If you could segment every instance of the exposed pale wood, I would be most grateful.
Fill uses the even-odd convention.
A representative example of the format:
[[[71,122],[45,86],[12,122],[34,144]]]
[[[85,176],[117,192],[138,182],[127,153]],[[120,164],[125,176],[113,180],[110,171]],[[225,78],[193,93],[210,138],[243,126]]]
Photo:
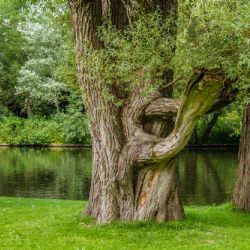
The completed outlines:
[[[174,129],[172,133],[165,139],[158,139],[153,142],[149,138],[145,138],[144,146],[140,147],[140,150],[136,151],[134,157],[138,162],[152,162],[170,159],[170,158],[178,153],[187,143],[190,138],[199,118],[209,110],[217,101],[219,97],[223,84],[225,76],[222,74],[215,75],[213,69],[213,73],[211,76],[210,71],[202,71],[201,69],[200,73],[195,75],[187,84],[186,89],[182,98],[182,103],[178,113]],[[150,143],[145,143],[150,140]]]
[[[148,134],[144,129],[140,120],[142,110],[149,106],[147,102],[158,100],[158,94],[156,93],[149,98],[145,98],[138,96],[134,93],[128,103],[124,106],[122,114],[122,121],[124,128],[124,133],[127,141],[121,153],[118,166],[117,181],[122,190],[119,203],[121,210],[120,214],[122,219],[127,220],[135,218],[151,219],[153,214],[157,219],[162,220],[167,218],[166,210],[160,210],[157,200],[161,194],[161,200],[165,199],[169,202],[168,198],[164,196],[161,187],[165,187],[165,194],[171,194],[170,188],[166,185],[179,185],[174,180],[166,169],[171,169],[169,165],[172,160],[187,143],[200,116],[207,112],[210,108],[218,99],[224,80],[224,74],[214,75],[214,69],[212,77],[209,70],[201,71],[193,77],[187,84],[186,90],[183,97],[183,101],[179,110],[174,130],[165,140],[154,134]],[[139,171],[136,185],[131,182],[134,178],[133,171]],[[175,204],[179,213],[179,218],[183,218],[178,202]],[[166,182],[161,181],[161,176],[165,176]],[[158,211],[166,217],[161,216],[157,217]],[[157,186],[158,196],[155,189]],[[168,166],[165,170],[164,166]],[[138,202],[141,202],[139,207]]]

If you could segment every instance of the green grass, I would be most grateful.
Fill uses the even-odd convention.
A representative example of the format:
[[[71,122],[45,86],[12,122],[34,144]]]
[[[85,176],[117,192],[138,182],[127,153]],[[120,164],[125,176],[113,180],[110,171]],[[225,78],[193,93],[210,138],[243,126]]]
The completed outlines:
[[[87,204],[79,201],[44,200],[40,199],[8,198],[0,197],[0,249],[87,249],[125,249],[172,249],[176,250],[181,249],[228,249],[250,249],[250,214],[240,212],[234,209],[228,204],[222,205],[217,207],[201,206],[189,206],[185,207],[186,215],[187,219],[183,222],[165,223],[158,224],[154,222],[150,222],[122,223],[116,222],[106,225],[96,225],[92,219],[81,216],[82,207]]]

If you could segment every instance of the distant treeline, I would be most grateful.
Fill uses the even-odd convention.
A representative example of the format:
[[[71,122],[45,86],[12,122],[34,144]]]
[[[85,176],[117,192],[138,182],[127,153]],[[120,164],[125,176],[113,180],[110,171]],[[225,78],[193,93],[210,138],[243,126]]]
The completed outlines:
[[[39,144],[62,143],[90,143],[90,135],[88,129],[88,121],[84,109],[82,96],[77,82],[73,40],[69,10],[65,1],[6,1],[0,0],[0,142],[14,144]],[[234,104],[218,113],[207,115],[200,121],[194,134],[191,143],[236,143],[239,138],[241,115],[240,105]]]

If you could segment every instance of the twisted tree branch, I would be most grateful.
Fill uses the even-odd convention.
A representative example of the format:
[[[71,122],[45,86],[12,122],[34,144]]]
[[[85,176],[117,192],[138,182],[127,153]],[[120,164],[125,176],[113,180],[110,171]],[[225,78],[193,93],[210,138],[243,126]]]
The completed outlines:
[[[225,81],[225,77],[224,73],[219,71],[219,69],[207,70],[202,69],[193,76],[187,84],[183,96],[181,105],[179,109],[174,129],[172,133],[165,139],[158,139],[153,142],[146,138],[143,138],[144,144],[140,143],[140,148],[137,150],[133,149],[133,156],[135,161],[139,163],[149,164],[155,162],[170,159],[176,155],[187,143],[190,138],[199,118],[209,110],[219,99]]]
[[[181,104],[180,100],[169,98],[165,98],[161,97],[163,98],[159,98],[154,101],[152,101],[146,109],[144,115],[147,116],[147,119],[150,119],[151,117],[158,116],[166,117],[173,116],[176,114],[177,114]]]

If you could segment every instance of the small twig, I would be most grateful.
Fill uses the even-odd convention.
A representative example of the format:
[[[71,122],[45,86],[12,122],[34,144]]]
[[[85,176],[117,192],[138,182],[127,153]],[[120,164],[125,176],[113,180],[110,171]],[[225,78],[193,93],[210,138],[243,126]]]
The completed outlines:
[[[174,84],[184,78],[180,77],[175,80],[167,84],[162,86],[162,88],[166,88]]]

